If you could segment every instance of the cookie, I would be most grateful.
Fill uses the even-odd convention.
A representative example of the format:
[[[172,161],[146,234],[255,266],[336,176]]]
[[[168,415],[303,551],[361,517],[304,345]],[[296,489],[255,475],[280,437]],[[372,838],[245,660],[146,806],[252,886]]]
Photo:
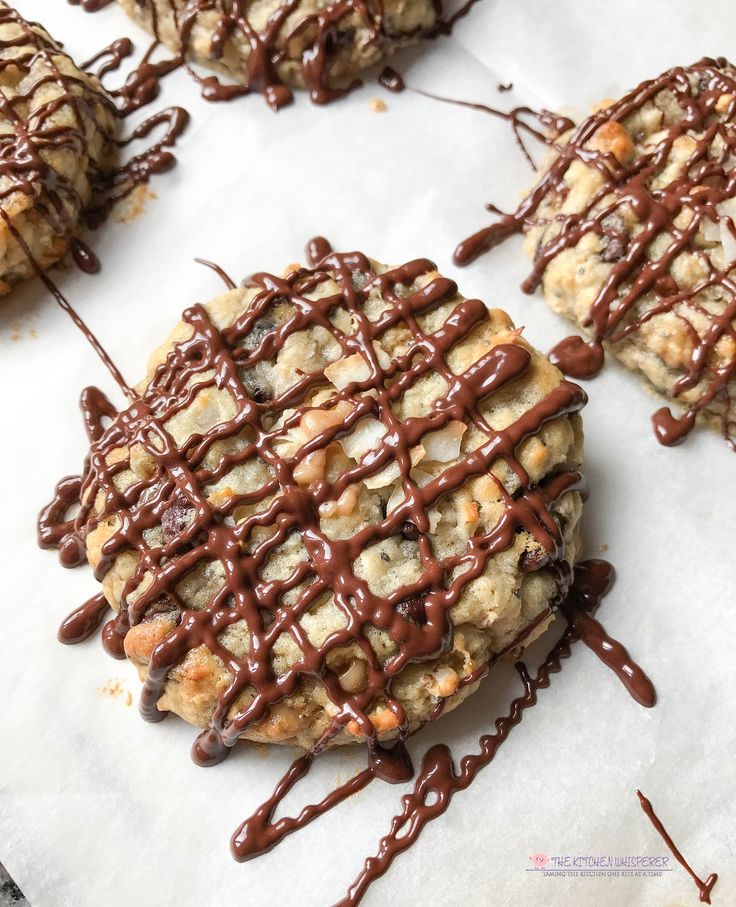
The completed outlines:
[[[380,4],[363,3],[358,0],[296,0],[287,4],[277,0],[240,0],[236,4],[226,0],[119,0],[126,12],[168,47],[185,58],[234,78],[240,86],[221,85],[214,77],[202,79],[204,96],[213,99],[222,99],[251,90],[263,91],[272,107],[278,108],[289,102],[292,96],[288,86],[309,90],[315,103],[324,103],[342,96],[355,84],[354,79],[362,71],[375,64],[396,48],[408,44],[433,28],[438,23],[438,7],[433,0],[385,0]]]
[[[534,269],[523,287],[530,292],[541,283],[548,305],[580,326],[589,342],[572,337],[552,351],[552,359],[573,377],[589,377],[603,365],[603,346],[685,412],[674,416],[669,408],[660,409],[652,419],[660,441],[672,445],[682,440],[698,418],[715,425],[733,445],[736,439],[736,107],[736,71],[725,59],[704,59],[690,67],[676,67],[636,88],[617,102],[606,102],[583,123],[553,142],[553,150],[542,171],[540,181],[516,212],[462,244],[455,255],[464,262],[494,244],[504,233],[523,228]]]
[[[68,551],[80,537],[124,638],[124,649],[145,682],[141,709],[150,719],[167,710],[206,730],[197,747],[199,761],[213,760],[239,738],[309,747],[404,736],[462,701],[500,655],[521,649],[549,625],[579,553],[583,391],[525,342],[505,313],[463,296],[427,259],[390,269],[358,253],[330,253],[308,268],[292,266],[281,276],[260,273],[208,303],[188,309],[168,340],[157,351],[130,407],[117,414],[97,391],[83,395],[92,444],[82,481],[64,480],[81,498],[81,511],[66,525],[60,507],[48,508],[58,526],[54,542]]]
[[[83,214],[94,199],[98,175],[111,169],[115,158],[115,110],[96,77],[82,72],[40,25],[27,22],[14,10],[0,1],[0,223],[0,294],[8,293],[12,285],[50,267],[65,255]]]

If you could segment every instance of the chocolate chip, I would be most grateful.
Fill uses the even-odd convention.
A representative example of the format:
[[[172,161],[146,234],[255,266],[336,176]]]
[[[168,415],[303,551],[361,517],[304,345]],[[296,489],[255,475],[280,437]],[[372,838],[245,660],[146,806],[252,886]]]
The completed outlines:
[[[381,556],[380,554],[381,559],[385,562],[390,562],[391,559],[389,555],[385,552],[381,552]]]
[[[519,567],[525,573],[530,573],[539,570],[549,559],[549,553],[542,548],[536,548],[531,550],[525,550],[521,555],[519,561]]]
[[[268,402],[273,398],[270,390],[265,387],[254,378],[252,374],[245,372],[241,374],[241,379],[252,401],[259,404],[263,404]]]
[[[410,521],[407,521],[403,523],[400,531],[403,539],[409,541],[416,541],[419,537],[419,532],[417,527]]]
[[[625,256],[627,249],[627,244],[623,237],[619,235],[607,233],[603,235],[601,242],[601,258],[604,262],[611,263],[621,260]]]
[[[248,333],[241,338],[242,348],[248,351],[252,351],[258,348],[265,337],[276,329],[275,323],[266,319],[259,319],[253,325]]]
[[[397,603],[395,610],[398,614],[408,621],[418,626],[423,626],[427,623],[427,619],[424,604],[426,600],[428,593],[417,593]]]
[[[151,620],[162,615],[169,615],[179,620],[181,615],[180,609],[174,599],[167,595],[162,595],[147,607],[143,618],[143,622]]]
[[[165,541],[169,543],[183,533],[190,525],[194,516],[194,509],[184,495],[178,492],[169,508],[163,514],[161,518],[161,524]]]

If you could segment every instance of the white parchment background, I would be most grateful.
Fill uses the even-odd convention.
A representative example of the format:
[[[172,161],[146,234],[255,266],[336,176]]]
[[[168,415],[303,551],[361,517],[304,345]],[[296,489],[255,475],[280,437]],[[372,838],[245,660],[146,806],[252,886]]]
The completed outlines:
[[[600,612],[610,632],[624,640],[655,681],[660,703],[652,712],[641,709],[582,646],[478,779],[368,893],[366,904],[648,905],[696,905],[697,891],[680,868],[659,878],[545,878],[529,874],[529,854],[665,854],[634,793],[644,789],[697,871],[720,873],[712,902],[728,907],[736,903],[734,856],[734,567],[736,458],[717,436],[700,430],[680,449],[657,446],[648,419],[659,403],[629,374],[611,364],[588,388],[586,469],[592,490],[585,519],[589,555],[606,545],[619,580]],[[98,689],[114,677],[138,696],[133,671],[105,656],[96,640],[68,649],[54,639],[59,619],[96,589],[88,570],[66,571],[35,545],[35,518],[59,475],[78,471],[86,448],[76,398],[89,382],[115,391],[91,350],[38,284],[24,286],[0,307],[0,380],[3,393],[0,623],[2,728],[0,752],[0,857],[35,907],[144,905],[326,905],[340,898],[396,812],[402,788],[375,784],[262,859],[240,866],[228,856],[228,835],[267,794],[291,757],[272,748],[266,757],[245,748],[215,770],[196,768],[188,755],[194,731],[176,718],[151,727],[122,698],[102,695]],[[227,105],[206,105],[183,72],[167,78],[160,102],[186,105],[193,120],[177,151],[181,165],[153,185],[158,197],[134,223],[105,225],[92,239],[105,267],[99,276],[59,273],[59,284],[106,344],[130,381],[139,379],[149,351],[163,339],[183,308],[219,292],[218,278],[192,261],[195,255],[216,260],[237,277],[300,259],[305,239],[322,232],[340,249],[359,248],[386,262],[429,255],[463,290],[508,310],[532,342],[546,350],[569,330],[537,297],[525,298],[518,288],[528,266],[514,241],[462,272],[450,264],[455,242],[485,222],[484,201],[511,206],[530,177],[503,122],[406,94],[393,97],[372,84],[341,103],[319,110],[304,98],[275,117],[256,96]],[[690,63],[704,54],[736,56],[736,9],[731,2],[483,0],[449,40],[436,41],[397,60],[410,82],[442,93],[502,105],[588,106],[676,63]],[[147,41],[115,6],[92,17],[57,0],[16,0],[23,14],[43,21],[79,60],[123,33],[142,49]],[[506,707],[517,687],[508,672],[490,681],[472,701],[410,744],[417,757],[436,739],[446,739],[460,756]],[[362,766],[362,753],[329,755],[287,805],[296,809]],[[389,111],[372,113],[369,101],[383,96]],[[514,81],[513,94],[497,94],[497,82]]]

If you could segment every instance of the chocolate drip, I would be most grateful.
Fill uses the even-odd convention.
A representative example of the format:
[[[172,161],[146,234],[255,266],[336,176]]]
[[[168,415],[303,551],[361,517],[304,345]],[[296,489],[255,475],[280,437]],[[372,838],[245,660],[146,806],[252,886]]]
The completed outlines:
[[[653,684],[645,673],[633,660],[625,647],[607,634],[601,624],[589,613],[595,609],[600,598],[608,589],[613,580],[612,566],[603,560],[589,560],[576,569],[576,581],[563,608],[577,635],[619,679],[637,702],[648,709],[656,705],[656,694]]]
[[[306,252],[308,264],[312,267],[316,267],[321,261],[334,251],[328,240],[321,236],[318,236],[311,239],[308,243],[306,248]]]
[[[86,71],[91,71],[92,66],[99,64],[95,74],[100,81],[109,72],[116,71],[124,59],[132,55],[134,47],[130,39],[124,37],[115,40],[83,63],[80,68]]]
[[[112,0],[68,0],[70,5],[81,6],[85,11],[90,13],[99,11],[114,1]]]
[[[98,629],[110,607],[104,593],[99,593],[69,614],[60,625],[57,636],[59,641],[65,644],[77,644],[87,639]]]
[[[718,206],[736,194],[736,173],[728,167],[736,147],[736,104],[721,105],[736,93],[736,80],[725,60],[704,58],[692,67],[675,67],[656,79],[645,82],[617,102],[586,119],[564,144],[555,144],[556,157],[551,166],[513,214],[501,214],[500,220],[461,242],[455,251],[455,263],[465,266],[512,235],[540,225],[539,209],[548,199],[564,195],[568,170],[577,162],[594,167],[603,184],[583,210],[559,215],[560,232],[539,246],[532,271],[522,287],[529,294],[538,286],[548,265],[560,254],[575,247],[589,232],[601,236],[601,259],[614,265],[582,323],[592,336],[590,342],[572,336],[556,346],[549,357],[566,373],[576,378],[593,377],[603,365],[603,342],[614,348],[641,330],[655,314],[672,313],[692,339],[693,352],[668,394],[677,401],[682,392],[702,384],[702,393],[683,415],[676,418],[667,407],[657,410],[652,420],[657,439],[667,446],[681,443],[695,424],[697,415],[717,400],[723,405],[717,413],[725,439],[736,449],[729,418],[730,398],[729,384],[736,376],[736,287],[730,275],[730,263],[721,271],[699,249],[697,235],[704,222],[719,222]],[[627,121],[662,91],[680,107],[682,116],[669,115],[652,150],[640,150],[632,162],[621,163],[612,153],[591,148],[591,141],[603,126]],[[674,261],[684,253],[694,253],[707,273],[694,287],[680,287],[669,273]],[[700,336],[689,320],[704,310],[697,296],[706,289],[716,289],[728,302],[720,316],[709,315],[711,324]],[[693,142],[681,172],[664,188],[656,184],[676,142],[687,134]],[[642,228],[633,236],[611,232],[610,222],[620,207],[633,211]],[[659,236],[667,236],[670,243],[659,259],[650,258],[651,243]],[[687,226],[678,226],[682,213],[688,214]],[[643,297],[655,299],[651,305],[642,306]],[[601,200],[609,196],[614,200],[602,206]]]
[[[384,68],[379,77],[379,83],[390,91],[397,93],[403,92],[406,86],[402,76],[397,71],[388,66]]]
[[[155,41],[135,71],[129,77],[120,93],[130,110],[158,95],[160,79],[182,66],[200,86],[203,99],[215,102],[227,101],[258,90],[270,108],[277,111],[293,102],[293,93],[280,74],[282,65],[289,60],[289,45],[307,41],[296,64],[300,71],[301,81],[315,104],[323,105],[344,97],[363,84],[358,79],[341,86],[335,86],[333,72],[342,55],[344,42],[352,40],[356,17],[367,34],[360,48],[392,46],[402,41],[387,26],[382,3],[367,3],[362,0],[337,0],[306,15],[292,28],[288,23],[290,15],[298,9],[298,0],[285,0],[260,32],[253,26],[243,3],[225,0],[190,0],[184,9],[177,9],[171,4],[172,15],[166,24],[175,30],[178,52],[169,58],[152,64],[153,53],[162,46],[157,10],[151,0],[137,0],[142,14],[148,13]],[[218,13],[210,41],[209,56],[214,64],[223,58],[229,40],[240,38],[249,46],[244,82],[235,84],[223,83],[214,75],[200,76],[187,63],[192,35],[196,30],[200,13]],[[437,17],[434,26],[402,37],[409,38],[449,35],[457,21],[468,13],[477,0],[470,0],[448,19],[442,19],[442,1],[436,0]],[[82,7],[88,11],[95,11],[111,0],[84,0]],[[80,0],[68,0],[78,6]]]
[[[705,881],[701,880],[691,867],[677,847],[654,810],[651,803],[638,789],[637,794],[641,807],[676,859],[692,878],[699,892],[699,902],[711,904],[710,896],[719,876],[715,873],[710,874]]]
[[[90,274],[97,273],[100,269],[100,262],[96,254],[83,242],[77,238],[73,238],[71,245],[71,254],[76,265],[84,272]]]
[[[287,836],[299,830],[378,778],[391,783],[402,783],[412,779],[414,772],[412,762],[402,742],[389,747],[374,744],[369,748],[369,766],[333,790],[319,803],[307,806],[296,818],[284,818],[272,823],[273,813],[299,780],[305,777],[311,767],[316,754],[309,752],[295,760],[278,784],[272,796],[259,807],[257,811],[238,828],[231,838],[231,851],[236,860],[244,862],[270,851]]]

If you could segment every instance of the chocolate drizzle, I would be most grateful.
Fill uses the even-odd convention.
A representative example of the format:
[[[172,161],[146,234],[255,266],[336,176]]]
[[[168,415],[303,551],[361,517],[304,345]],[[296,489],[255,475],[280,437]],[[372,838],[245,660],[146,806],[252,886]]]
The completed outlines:
[[[575,125],[568,118],[544,109],[538,111],[526,106],[521,106],[505,111],[481,103],[446,97],[414,87],[407,86],[401,75],[390,67],[385,67],[379,77],[379,83],[392,92],[398,93],[408,90],[423,97],[443,103],[466,108],[502,119],[509,123],[517,145],[532,168],[537,168],[523,140],[523,133],[538,141],[548,144],[555,138]]]
[[[591,233],[601,238],[601,260],[613,266],[581,324],[593,335],[589,341],[570,337],[551,350],[550,359],[574,378],[593,377],[603,365],[603,342],[616,352],[618,345],[636,336],[656,315],[670,314],[677,319],[692,350],[688,362],[676,368],[677,378],[667,394],[676,400],[686,391],[699,388],[684,415],[677,417],[665,406],[652,416],[656,437],[666,446],[682,442],[702,411],[719,420],[725,439],[734,446],[732,393],[736,370],[736,285],[731,277],[730,262],[721,271],[699,245],[698,234],[706,223],[724,221],[718,206],[736,197],[736,174],[731,165],[736,143],[735,77],[726,60],[705,58],[691,67],[675,67],[654,80],[645,82],[619,101],[587,118],[564,143],[555,143],[556,158],[514,214],[503,214],[491,205],[489,209],[502,215],[500,220],[463,241],[455,251],[456,264],[466,265],[513,234],[548,223],[539,213],[547,202],[564,196],[569,169],[580,162],[594,168],[602,184],[582,210],[555,215],[559,228],[551,238],[540,242],[531,274],[521,287],[529,294],[536,289],[553,260]],[[642,111],[662,91],[679,108],[680,116],[669,113],[651,147],[629,156],[595,148],[596,136]],[[671,273],[673,262],[684,253],[693,253],[705,275],[692,286],[678,285]],[[689,136],[692,146],[679,174],[663,185],[661,177],[678,139]],[[633,212],[641,229],[630,235],[616,227],[618,213]],[[719,314],[713,314],[701,297],[706,290],[725,302]],[[668,246],[659,258],[649,257],[653,240],[666,237]],[[707,330],[696,330],[694,318],[705,315],[709,322]]]
[[[402,799],[402,811],[341,904],[357,905],[367,888],[448,804],[455,791],[467,788],[570,654],[571,644],[582,637],[618,675],[638,701],[651,706],[656,698],[647,677],[589,615],[609,588],[613,570],[602,560],[568,568],[560,531],[548,510],[561,494],[583,488],[578,471],[563,471],[533,486],[515,456],[517,446],[547,422],[581,409],[586,397],[578,387],[565,381],[504,430],[491,431],[477,405],[525,373],[531,357],[524,348],[510,343],[496,346],[460,376],[448,371],[444,355],[487,315],[477,300],[461,300],[443,326],[431,336],[420,332],[414,317],[455,297],[457,286],[439,275],[413,294],[404,289],[435,267],[424,259],[379,274],[361,253],[337,254],[322,237],[307,246],[312,270],[296,270],[284,278],[258,273],[246,284],[258,290],[255,299],[231,327],[219,332],[200,305],[184,313],[193,333],[168,354],[145,392],[121,413],[94,387],[83,392],[81,404],[91,448],[83,476],[63,479],[39,519],[39,544],[59,549],[65,567],[83,562],[86,535],[108,515],[118,514],[121,526],[104,545],[96,576],[102,580],[121,550],[138,550],[141,564],[123,592],[123,608],[103,629],[104,646],[114,657],[124,657],[125,634],[164,599],[176,603],[177,580],[205,559],[217,558],[225,566],[226,584],[202,611],[180,610],[179,622],[153,651],[141,703],[144,716],[157,718],[156,704],[169,670],[201,643],[226,658],[233,669],[232,685],[221,695],[210,725],[197,739],[192,754],[200,764],[216,764],[244,731],[306,676],[320,677],[340,712],[314,749],[295,760],[269,799],[233,833],[231,848],[237,860],[247,860],[270,850],[281,841],[377,778],[396,784],[409,781],[415,772],[403,742],[408,727],[400,717],[398,740],[379,743],[366,711],[380,690],[400,716],[402,706],[390,698],[391,680],[406,662],[432,658],[450,644],[446,614],[468,581],[481,574],[490,556],[510,546],[518,529],[526,528],[550,553],[526,568],[552,570],[560,595],[495,656],[495,660],[518,648],[559,607],[568,627],[533,679],[523,664],[517,666],[525,691],[496,723],[496,732],[480,738],[481,754],[462,758],[458,773],[446,746],[434,746],[425,755],[413,792]],[[242,380],[240,369],[272,356],[275,346],[310,321],[326,325],[346,353],[359,349],[371,362],[371,378],[338,394],[359,404],[339,428],[324,430],[290,463],[275,454],[263,418],[268,412],[298,406],[323,374],[308,373],[279,399],[256,402]],[[483,428],[490,440],[423,488],[413,487],[404,505],[342,544],[321,534],[316,516],[319,506],[337,500],[349,483],[379,471],[392,455],[408,483],[410,445],[449,418],[460,416]],[[233,527],[223,521],[234,504],[214,506],[200,489],[255,453],[273,466],[276,478],[249,498],[275,493],[264,518],[278,527],[277,542],[294,527],[303,535],[315,580],[289,612],[277,602],[286,585],[261,583],[257,572],[275,541],[268,538],[243,559],[240,546],[256,521],[251,518]],[[392,435],[372,457],[328,483],[318,481],[305,490],[294,483],[293,472],[301,459],[328,444],[362,417],[364,404],[386,419],[382,406],[401,395],[429,367],[448,378],[449,392],[424,419],[387,420]],[[435,559],[427,539],[429,506],[474,475],[485,473],[501,455],[521,482],[513,497],[506,495],[504,515],[487,535],[475,535],[464,558]],[[314,759],[348,721],[356,721],[369,747],[368,767],[293,818],[272,819],[281,801],[309,771]],[[349,568],[357,553],[376,539],[408,531],[415,533],[432,583],[399,588],[388,600],[374,597]],[[271,674],[267,648],[280,632],[298,627],[295,620],[324,588],[331,588],[340,604],[349,603],[350,625],[319,647],[304,645],[302,661],[276,679]],[[324,669],[327,651],[355,637],[366,619],[389,630],[399,643],[400,654],[381,666],[367,645],[360,645],[370,660],[369,683],[359,694],[346,694]],[[203,386],[227,387],[238,404],[234,419],[178,448],[163,426],[192,401],[189,380],[197,376]],[[414,364],[414,348],[385,370],[372,354],[372,341],[402,318],[410,325],[422,357]],[[108,604],[100,593],[64,620],[58,636],[66,644],[86,639],[103,620]],[[107,455],[141,443],[157,464],[149,480],[120,491],[114,479],[130,462]],[[223,648],[216,635],[242,617],[256,634],[260,648],[242,661]],[[210,443],[251,426],[256,440],[240,454],[226,457],[212,470],[201,466]],[[299,303],[293,316],[281,327],[267,330],[252,349],[244,341],[284,297]],[[325,317],[336,305],[347,305],[360,328],[348,339]],[[362,302],[376,289],[391,305],[375,323],[362,314]],[[310,301],[305,295],[330,277],[340,286],[337,295]],[[164,527],[164,547],[150,549],[143,541],[143,533],[158,522]],[[255,696],[234,717],[230,706],[247,684],[255,688]],[[468,570],[448,585],[440,578],[463,560]],[[127,598],[145,571],[152,581],[134,601]],[[490,668],[490,663],[460,680],[461,687],[479,681]],[[205,261],[231,288],[235,283],[217,266]],[[442,714],[447,699],[439,698],[430,721]],[[422,620],[409,607],[408,601],[421,602]],[[377,394],[353,398],[356,389]]]
[[[638,789],[637,794],[641,807],[676,859],[692,878],[699,892],[699,902],[707,904],[711,903],[710,895],[718,879],[718,874],[711,873],[705,881],[701,880],[691,867],[677,847],[654,810],[652,804]]]
[[[299,10],[299,0],[284,0],[260,31],[251,23],[245,0],[169,0],[164,23],[160,9],[153,0],[138,0],[136,14],[154,34],[154,41],[138,67],[129,77],[120,93],[132,110],[142,98],[149,100],[158,94],[160,78],[182,66],[200,86],[202,97],[210,102],[226,101],[258,90],[274,111],[293,102],[293,93],[282,77],[286,63],[292,62],[313,103],[323,105],[344,97],[362,84],[359,78],[337,86],[333,73],[340,68],[345,44],[353,43],[356,27],[362,29],[360,53],[366,57],[371,49],[396,46],[421,37],[430,38],[450,34],[456,22],[468,13],[478,0],[469,0],[449,18],[442,18],[442,0],[435,0],[435,24],[403,34],[395,31],[382,1],[367,3],[363,0],[337,0],[306,13],[294,25],[289,18]],[[224,58],[242,55],[241,45],[248,48],[241,82],[224,84],[216,75],[201,76],[188,63],[201,14],[209,16],[214,12],[217,16],[211,31],[207,62],[219,66]],[[155,52],[170,40],[162,41],[161,32],[175,34],[176,53],[167,59],[151,62]],[[95,12],[111,0],[84,0],[82,6],[86,11]],[[301,47],[298,60],[293,58],[293,45]],[[68,0],[78,6],[80,0]]]
[[[98,593],[81,606],[70,613],[64,620],[60,626],[57,634],[59,641],[65,644],[77,644],[89,638],[100,626],[105,616],[109,612],[110,608],[104,593]]]
[[[105,131],[121,115],[103,89],[84,77],[69,74],[59,61],[65,56],[58,46],[38,27],[28,23],[14,10],[3,5],[0,9],[0,25],[16,25],[17,34],[3,40],[1,68],[12,67],[27,83],[15,101],[0,93],[0,108],[4,117],[13,123],[13,130],[1,138],[0,173],[5,179],[0,198],[0,215],[27,258],[32,270],[41,273],[43,269],[33,256],[27,242],[2,205],[16,192],[32,197],[35,211],[49,224],[51,231],[69,242],[73,260],[86,273],[99,271],[99,261],[92,251],[75,236],[80,215],[89,227],[97,226],[109,212],[113,205],[155,174],[168,169],[175,163],[169,150],[186,126],[188,115],[182,108],[170,108],[154,115],[138,125],[129,137],[121,140]],[[109,149],[127,146],[131,141],[149,136],[158,126],[165,126],[162,138],[145,151],[118,167],[109,163],[110,152],[103,150],[100,160],[92,153],[87,118],[95,114],[86,110],[94,102],[98,103],[107,120],[96,124],[102,144]],[[86,204],[72,180],[56,169],[47,160],[49,152],[72,150],[82,161],[86,159],[92,200]],[[129,44],[124,38],[96,56],[107,60],[100,68],[100,74],[108,71],[124,57]],[[35,97],[50,86],[60,90],[53,100],[40,104]],[[53,117],[65,109],[72,111],[73,123],[60,125]],[[15,107],[21,103],[32,113],[24,121]],[[36,67],[39,62],[43,64],[37,76]]]
[[[445,812],[454,794],[468,788],[480,770],[490,763],[515,726],[521,721],[525,711],[537,703],[537,693],[550,685],[552,675],[559,672],[563,661],[571,655],[571,646],[584,635],[579,618],[596,608],[609,588],[612,576],[611,566],[603,561],[588,561],[576,567],[569,591],[562,603],[567,627],[561,638],[552,648],[533,678],[521,661],[516,665],[523,687],[523,694],[512,701],[508,714],[495,720],[496,732],[479,738],[480,754],[463,756],[457,770],[448,746],[435,744],[426,752],[411,792],[402,797],[402,810],[392,821],[390,831],[380,842],[377,855],[367,859],[362,870],[338,907],[355,907],[362,899],[370,884],[386,872],[395,858],[415,842],[427,824]],[[333,790],[320,802],[306,807],[294,818],[286,817],[272,823],[273,814],[290,791],[309,772],[315,753],[308,753],[296,760],[278,783],[272,795],[240,826],[231,839],[231,848],[236,859],[243,861],[268,852],[287,836],[303,827],[379,777],[386,777],[377,770],[377,762],[389,764],[388,781],[408,781],[413,774],[403,744],[389,750],[378,746],[370,750],[368,767]],[[523,635],[511,644],[511,650],[523,641]],[[646,677],[639,667],[632,666],[641,677]]]
[[[389,696],[392,678],[410,661],[434,658],[450,644],[447,611],[458,601],[466,585],[482,573],[490,557],[512,545],[517,529],[526,528],[557,562],[565,557],[561,534],[548,509],[559,496],[581,486],[577,471],[563,472],[537,486],[530,484],[513,451],[547,422],[579,410],[586,399],[579,387],[564,381],[504,431],[492,431],[481,415],[477,404],[527,372],[531,354],[512,342],[492,348],[469,371],[456,376],[446,367],[445,354],[488,315],[480,300],[462,300],[440,330],[429,336],[420,331],[414,317],[456,297],[457,285],[438,275],[421,290],[407,295],[404,289],[435,267],[421,259],[379,275],[361,253],[336,254],[323,239],[309,244],[313,255],[328,253],[312,270],[297,270],[285,279],[258,273],[250,281],[257,298],[232,326],[218,333],[201,305],[184,313],[193,335],[171,352],[143,395],[118,415],[100,392],[88,392],[81,400],[92,448],[83,480],[68,480],[39,521],[41,544],[74,549],[101,520],[116,513],[122,527],[105,543],[96,578],[102,579],[120,551],[135,549],[140,555],[139,566],[123,591],[123,618],[132,628],[163,598],[178,604],[177,583],[200,563],[215,560],[223,565],[227,582],[204,610],[193,612],[179,607],[180,621],[153,652],[140,705],[149,720],[162,717],[156,706],[170,670],[202,643],[234,668],[232,683],[220,697],[208,730],[201,734],[193,751],[196,761],[209,764],[223,758],[245,729],[267,716],[270,707],[294,691],[305,676],[320,677],[338,712],[328,738],[352,721],[369,741],[375,733],[366,712],[381,693],[402,728],[406,721],[400,703]],[[371,377],[338,393],[323,409],[328,410],[349,399],[352,410],[343,423],[320,432],[290,463],[276,454],[263,417],[300,406],[312,388],[325,381],[322,372],[304,373],[289,391],[273,401],[256,402],[241,371],[271,357],[276,346],[309,323],[323,324],[348,356],[359,349],[371,364]],[[463,558],[435,559],[428,541],[428,508],[474,476],[484,474],[499,456],[512,466],[522,485],[514,498],[507,496],[505,517],[486,535],[474,536]],[[321,533],[318,512],[338,500],[350,485],[379,471],[395,458],[410,495],[383,520],[342,542]],[[401,532],[408,520],[416,529],[425,571],[420,583],[401,587],[385,599],[373,595],[350,567],[368,545]],[[369,459],[328,482],[317,481],[305,489],[292,478],[300,462],[316,450],[323,449],[367,414],[383,420],[388,433]],[[410,450],[428,431],[441,429],[451,419],[469,420],[485,432],[489,441],[420,489],[410,480]],[[329,589],[348,618],[348,626],[319,647],[304,646],[302,659],[276,679],[270,665],[270,647],[283,631],[299,634],[297,618]],[[274,478],[248,498],[252,502],[275,495],[265,512],[231,527],[225,520],[241,499],[215,507],[201,489],[255,454],[272,468]],[[192,402],[189,381],[198,377],[197,388],[226,387],[237,407],[237,415],[196,442],[179,450],[163,426]],[[400,653],[382,665],[367,643],[360,643],[368,662],[368,684],[360,693],[347,694],[324,666],[329,651],[359,638],[367,622],[386,631],[396,640]],[[279,607],[282,585],[262,582],[257,573],[272,549],[294,529],[300,531],[314,579],[290,610]],[[427,417],[397,421],[389,407],[429,368],[445,376],[448,392]],[[107,464],[109,451],[141,444],[157,464],[149,479],[123,494],[113,481],[126,463]],[[412,349],[386,369],[376,362],[372,342],[403,319],[415,335]],[[228,456],[216,469],[204,469],[201,462],[213,441],[240,433],[248,425],[255,438],[235,460]],[[181,499],[187,501],[188,519],[161,548],[148,548],[143,533],[161,523],[163,513]],[[243,619],[258,640],[257,652],[239,662],[217,640],[219,632]],[[295,314],[251,349],[243,340],[284,298],[295,302]],[[236,554],[264,519],[279,528],[244,561]],[[354,335],[344,336],[325,316],[338,305],[345,306],[360,326]],[[390,308],[376,323],[367,319],[362,304],[376,290],[390,303]],[[340,292],[315,302],[304,295],[334,275]],[[62,507],[73,489],[79,489],[80,511],[70,526]],[[402,603],[421,593],[425,619],[402,613]],[[247,687],[255,690],[250,702],[233,716],[233,705]],[[447,586],[444,580],[462,561],[468,568]],[[145,592],[130,600],[144,573],[151,579]],[[113,421],[103,431],[102,416]],[[275,619],[264,625],[263,612]],[[372,387],[378,397],[363,394]]]

